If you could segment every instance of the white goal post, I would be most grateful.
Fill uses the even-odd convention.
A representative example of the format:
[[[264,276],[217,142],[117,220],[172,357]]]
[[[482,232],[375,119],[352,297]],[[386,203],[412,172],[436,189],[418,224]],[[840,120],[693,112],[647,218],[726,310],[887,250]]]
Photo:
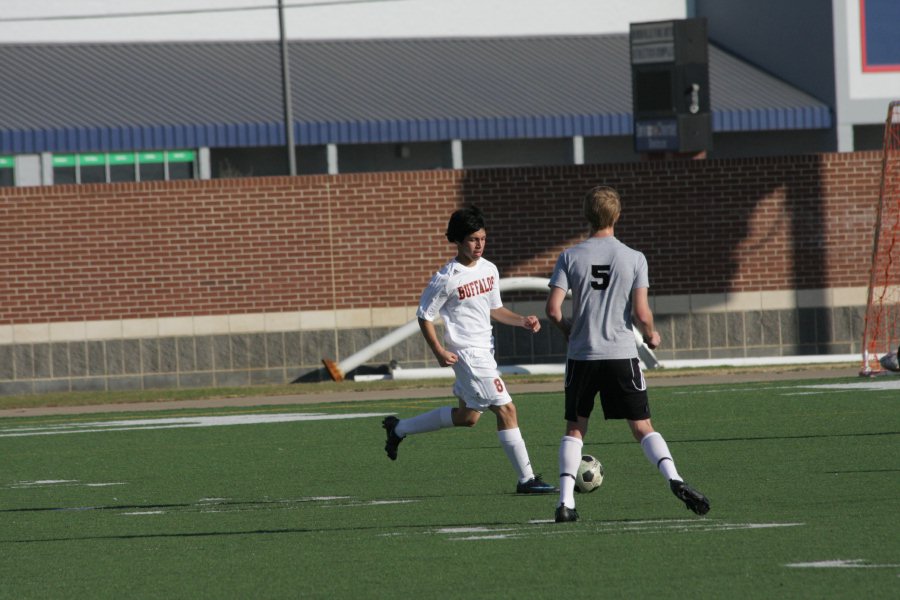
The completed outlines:
[[[414,319],[338,363],[328,359],[321,359],[331,378],[335,381],[342,381],[347,373],[358,367],[382,352],[391,348],[419,331],[418,319]],[[547,291],[550,279],[533,277],[509,277],[499,281],[500,292],[521,291]],[[640,359],[648,369],[653,369],[661,366],[654,353],[644,344],[640,333],[634,328],[635,339]],[[528,371],[528,367],[523,367],[523,372],[534,372]]]

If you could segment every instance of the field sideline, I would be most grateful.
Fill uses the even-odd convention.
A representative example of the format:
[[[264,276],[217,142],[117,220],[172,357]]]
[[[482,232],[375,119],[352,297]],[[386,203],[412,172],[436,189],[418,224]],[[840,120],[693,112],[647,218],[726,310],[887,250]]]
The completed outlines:
[[[585,450],[601,458],[608,476],[597,493],[577,497],[581,522],[553,524],[554,497],[520,497],[489,415],[474,429],[446,430],[405,440],[396,463],[384,457],[381,419],[388,414],[407,416],[448,403],[449,386],[358,391],[366,402],[349,402],[334,391],[292,402],[281,396],[261,396],[244,405],[215,405],[233,398],[195,399],[202,405],[130,404],[131,412],[109,411],[110,405],[75,407],[80,413],[64,414],[60,406],[37,414],[0,417],[0,598],[389,598],[555,598],[568,595],[628,598],[893,598],[900,595],[900,541],[897,524],[900,377],[863,379],[838,372],[822,379],[770,373],[746,382],[733,373],[717,373],[725,382],[707,383],[680,377],[677,385],[651,377],[651,403],[657,428],[666,436],[682,474],[711,498],[712,510],[704,519],[684,510],[620,423],[595,422]],[[559,381],[511,383],[534,466],[554,481],[557,449],[563,427]]]
[[[0,396],[0,418],[20,416],[36,416],[54,414],[77,414],[99,412],[125,412],[200,408],[357,401],[417,397],[438,398],[450,395],[450,380],[426,379],[422,380],[359,382],[352,381],[253,387],[167,390],[163,389],[134,392],[77,392],[7,397]],[[650,388],[740,382],[810,380],[855,376],[858,369],[857,364],[828,364],[767,367],[660,370],[646,371]],[[554,392],[562,389],[562,377],[556,376],[513,375],[504,377],[512,394]]]

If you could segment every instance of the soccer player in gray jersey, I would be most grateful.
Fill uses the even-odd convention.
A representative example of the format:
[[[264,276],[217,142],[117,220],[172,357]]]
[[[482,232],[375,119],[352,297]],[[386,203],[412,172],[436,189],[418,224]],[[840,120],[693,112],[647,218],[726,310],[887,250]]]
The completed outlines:
[[[557,492],[557,488],[545,482],[533,471],[525,443],[518,424],[516,407],[499,373],[493,353],[492,319],[511,326],[521,327],[534,333],[540,330],[540,321],[535,315],[521,316],[502,305],[499,287],[499,272],[494,264],[482,257],[486,241],[486,235],[483,215],[477,207],[470,206],[455,211],[449,220],[446,238],[457,247],[457,256],[434,275],[422,294],[417,314],[420,330],[440,365],[454,369],[455,377],[453,392],[458,399],[458,407],[445,406],[401,420],[394,416],[385,417],[382,424],[387,434],[385,450],[391,460],[397,460],[399,443],[409,435],[420,434],[446,428],[475,426],[486,409],[496,415],[498,439],[518,476],[516,492],[520,494],[549,494]],[[439,338],[434,323],[439,316],[443,321],[445,330],[443,344]]]
[[[551,289],[546,306],[547,317],[566,335],[568,346],[565,385],[565,405],[566,431],[559,448],[560,494],[555,516],[556,522],[577,521],[574,496],[575,474],[579,465],[589,420],[598,393],[605,419],[625,419],[649,462],[658,468],[672,491],[690,510],[700,515],[706,514],[710,506],[708,499],[684,482],[678,472],[665,440],[651,425],[646,383],[640,368],[633,326],[641,333],[645,344],[652,349],[660,345],[660,335],[655,329],[648,298],[648,265],[644,255],[614,238],[614,227],[620,215],[621,205],[618,193],[610,187],[600,186],[590,190],[584,198],[584,214],[592,232],[588,239],[562,252],[558,259],[549,283]],[[563,316],[563,303],[570,289],[572,293],[572,317]]]

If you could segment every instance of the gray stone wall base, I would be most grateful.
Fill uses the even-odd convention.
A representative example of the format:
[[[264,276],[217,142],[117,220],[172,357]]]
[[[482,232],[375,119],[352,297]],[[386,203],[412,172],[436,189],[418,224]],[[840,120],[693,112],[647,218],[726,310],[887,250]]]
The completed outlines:
[[[290,332],[5,345],[0,346],[0,396],[73,391],[114,391],[211,387],[230,387],[328,380],[320,362],[325,358],[340,361],[392,331],[388,328]],[[782,310],[656,315],[656,324],[664,343],[655,353],[660,360],[701,359],[860,353],[865,306]],[[495,324],[496,358],[501,365],[563,363],[567,347],[563,336],[546,321],[538,334]],[[359,367],[359,372],[385,372],[391,362],[408,369],[437,367],[432,353],[418,333]]]

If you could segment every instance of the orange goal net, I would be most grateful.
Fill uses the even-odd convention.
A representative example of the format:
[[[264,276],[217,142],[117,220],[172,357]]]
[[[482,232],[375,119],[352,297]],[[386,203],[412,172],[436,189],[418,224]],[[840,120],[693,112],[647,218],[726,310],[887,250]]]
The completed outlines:
[[[897,353],[900,336],[898,329],[898,317],[900,313],[900,101],[890,102],[884,131],[883,158],[879,199],[874,230],[874,239],[862,344],[862,358],[861,375],[877,374],[886,370],[897,370]]]

